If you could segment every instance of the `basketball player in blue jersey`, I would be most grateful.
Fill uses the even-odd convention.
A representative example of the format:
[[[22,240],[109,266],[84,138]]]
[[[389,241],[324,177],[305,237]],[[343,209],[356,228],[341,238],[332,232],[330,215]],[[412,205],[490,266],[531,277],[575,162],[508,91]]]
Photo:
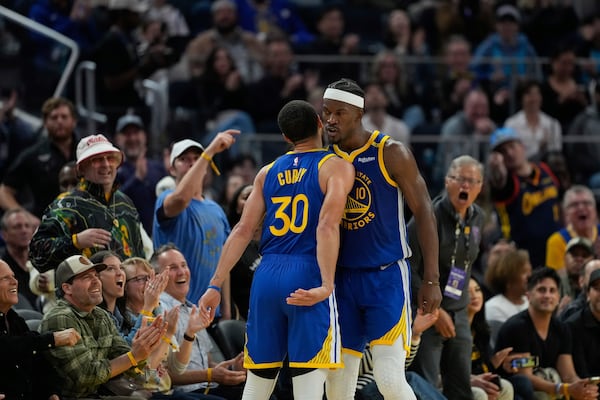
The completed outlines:
[[[223,252],[209,287],[200,300],[200,307],[209,308],[212,316],[220,300],[220,288],[262,222],[261,250],[262,260],[254,275],[250,297],[244,365],[249,370],[242,400],[268,400],[273,389],[284,358],[288,355],[295,400],[322,400],[324,383],[330,368],[342,368],[340,340],[335,299],[333,292],[336,262],[340,245],[339,228],[347,196],[353,184],[355,175],[353,166],[322,147],[322,123],[314,108],[306,101],[294,100],[285,105],[278,115],[278,124],[286,140],[294,145],[294,149],[260,170],[239,222],[233,229],[223,248]]]
[[[354,185],[348,197],[341,226],[341,245],[336,274],[336,296],[339,308],[339,318],[342,337],[344,369],[332,372],[327,380],[327,399],[332,400],[350,400],[354,398],[360,359],[366,343],[370,342],[374,366],[374,377],[379,390],[386,399],[416,399],[405,378],[404,367],[411,340],[410,273],[407,259],[411,254],[406,235],[403,200],[406,200],[416,220],[418,239],[424,258],[423,283],[418,294],[418,305],[426,314],[438,308],[441,300],[439,281],[437,228],[430,198],[424,180],[418,171],[414,157],[406,146],[377,131],[370,133],[363,128],[361,120],[364,113],[364,92],[354,81],[343,79],[329,85],[323,96],[323,119],[331,147],[336,154],[354,164],[356,173]]]

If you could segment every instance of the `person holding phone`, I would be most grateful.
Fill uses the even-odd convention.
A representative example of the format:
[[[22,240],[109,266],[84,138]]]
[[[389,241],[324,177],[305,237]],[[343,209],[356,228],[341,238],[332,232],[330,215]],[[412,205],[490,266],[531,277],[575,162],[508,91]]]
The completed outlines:
[[[582,400],[598,399],[598,387],[590,383],[588,379],[579,377],[573,364],[571,331],[566,325],[553,316],[559,301],[559,291],[560,279],[556,271],[547,267],[543,267],[534,271],[528,282],[527,296],[529,300],[529,307],[506,321],[499,331],[495,350],[512,347],[514,352],[525,353],[539,358],[539,364],[538,368],[527,366],[512,368],[514,375],[508,378],[514,384],[513,377],[526,376],[532,389],[527,390],[527,385],[515,386],[515,391],[526,394],[524,398],[546,399],[559,398]]]

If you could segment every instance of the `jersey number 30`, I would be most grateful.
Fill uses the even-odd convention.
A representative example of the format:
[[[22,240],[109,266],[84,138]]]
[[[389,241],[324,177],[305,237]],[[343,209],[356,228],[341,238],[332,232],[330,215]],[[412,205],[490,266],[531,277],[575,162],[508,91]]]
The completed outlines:
[[[305,230],[308,220],[308,200],[305,194],[298,194],[292,198],[291,196],[273,197],[272,196],[271,201],[279,206],[275,213],[275,218],[282,221],[281,228],[277,228],[273,225],[269,226],[270,233],[276,236],[282,236],[286,234],[290,231],[297,234],[301,233]]]

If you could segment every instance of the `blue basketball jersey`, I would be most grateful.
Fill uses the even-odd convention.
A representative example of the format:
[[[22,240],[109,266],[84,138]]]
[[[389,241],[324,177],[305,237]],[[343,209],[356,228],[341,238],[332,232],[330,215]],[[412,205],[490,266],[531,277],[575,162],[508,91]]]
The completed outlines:
[[[341,225],[341,245],[338,265],[347,268],[375,268],[388,265],[401,259],[408,258],[411,254],[406,235],[406,226],[404,216],[403,196],[398,186],[389,175],[384,164],[383,151],[385,143],[390,137],[375,130],[364,146],[353,151],[349,154],[340,149],[337,145],[333,145],[334,153],[354,164],[356,173],[354,185],[348,197]]]
[[[323,162],[336,155],[325,149],[299,153],[289,152],[273,162],[266,174],[263,191],[266,209],[261,239],[261,254],[288,254],[316,256],[316,230],[324,194],[321,189],[319,183],[318,171]]]

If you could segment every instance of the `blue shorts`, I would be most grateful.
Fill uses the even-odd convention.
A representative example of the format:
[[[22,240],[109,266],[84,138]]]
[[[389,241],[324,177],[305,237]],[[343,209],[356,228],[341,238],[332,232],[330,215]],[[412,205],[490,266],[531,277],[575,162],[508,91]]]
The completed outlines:
[[[410,268],[406,260],[400,260],[384,268],[363,269],[339,268],[336,273],[336,296],[338,304],[343,350],[361,356],[367,342],[372,345],[393,345],[401,335],[404,341],[404,347],[408,350],[410,346],[411,326],[410,301]]]
[[[314,257],[303,257],[284,255],[265,255],[255,273],[251,289],[247,328],[247,341],[245,349],[244,367],[251,369],[256,369],[280,367],[287,353],[290,366],[296,368],[341,368],[341,345],[337,315],[337,310],[334,293],[327,299],[310,307],[287,305],[286,298],[298,288],[306,289],[321,286],[320,270]]]

